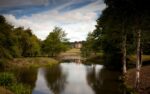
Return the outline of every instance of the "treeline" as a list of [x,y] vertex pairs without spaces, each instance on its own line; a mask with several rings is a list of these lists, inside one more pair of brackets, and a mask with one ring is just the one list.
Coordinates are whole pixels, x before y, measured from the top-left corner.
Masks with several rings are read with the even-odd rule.
[[105,9],[97,20],[97,23],[96,28],[93,32],[89,33],[85,43],[82,49],[82,52],[86,54],[101,52],[104,53],[105,61],[106,59],[105,65],[117,67],[121,68],[123,60],[123,58],[126,58],[126,55],[141,53],[142,54],[150,54],[150,31],[149,33],[150,27],[150,8],[147,0],[104,0],[107,7]]
[[127,70],[126,66],[127,56],[131,54],[135,54],[137,55],[136,66],[137,71],[136,74],[136,84],[139,83],[140,70],[142,62],[141,57],[142,54],[150,54],[150,31],[149,33],[150,27],[150,9],[149,2],[146,0],[104,0],[104,1],[106,5],[106,9],[102,12],[101,16],[97,19],[97,23],[96,28],[93,32],[88,35],[86,43],[84,44],[83,51],[84,52],[87,50],[91,52],[103,52],[105,61],[104,64],[107,67],[112,67],[122,69],[124,74],[126,74]]
[[67,50],[69,46],[68,45],[68,40],[66,39],[66,35],[64,31],[59,27],[55,27],[53,31],[51,32],[50,33],[47,38],[43,41],[42,41],[35,36],[30,29],[25,29],[22,27],[15,28],[10,24],[9,24],[3,16],[0,16],[0,59],[6,58],[9,59],[19,57],[26,57],[43,56],[55,56],[59,54],[61,52]]
[[90,53],[93,53],[102,52],[105,60],[104,64],[107,68],[112,67],[116,69],[121,69],[123,70],[123,74],[126,74],[127,70],[126,66],[127,64],[127,56],[131,54],[136,54],[136,70],[137,68],[136,77],[136,83],[139,83],[140,70],[142,63],[142,54],[150,54],[150,31],[149,33],[150,27],[150,8],[149,4],[147,0],[104,0],[107,7],[106,8],[102,13],[100,17],[97,19],[97,23],[96,28],[93,32],[88,35],[87,40],[84,44],[83,48],[82,49],[83,52],[90,51]]

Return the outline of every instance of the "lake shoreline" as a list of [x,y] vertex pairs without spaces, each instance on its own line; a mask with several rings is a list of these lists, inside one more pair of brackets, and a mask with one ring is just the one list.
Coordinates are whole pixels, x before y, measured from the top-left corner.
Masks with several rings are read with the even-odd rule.
[[[18,92],[18,88],[24,87],[23,88],[24,90],[21,90],[20,88],[20,92],[24,92],[24,91],[25,89],[28,93],[28,90],[30,93],[30,88],[27,88],[29,87],[23,84],[24,83],[16,82],[16,76],[15,78],[14,74],[11,70],[19,68],[38,68],[43,66],[44,67],[50,67],[59,63],[59,61],[57,61],[57,60],[53,58],[43,57],[37,57],[31,58],[33,57],[30,57],[26,58],[15,58],[11,60],[6,60],[5,62],[5,66],[4,64],[5,68],[2,70],[1,70],[0,74],[4,74],[8,75],[10,74],[14,76],[12,77],[11,75],[9,79],[10,79],[14,81],[15,81],[15,82],[12,82],[11,85],[7,85],[7,86],[0,85],[0,90],[2,94],[6,94],[6,92],[8,92],[7,94],[19,94],[15,92]],[[0,77],[2,79],[5,77],[1,76]],[[4,82],[0,83],[3,84],[7,84]]]

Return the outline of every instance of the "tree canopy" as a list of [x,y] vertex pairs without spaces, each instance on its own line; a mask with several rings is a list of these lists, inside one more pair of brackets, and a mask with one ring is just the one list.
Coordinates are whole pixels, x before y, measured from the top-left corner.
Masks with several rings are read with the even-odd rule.
[[66,37],[66,33],[59,27],[55,27],[53,31],[49,33],[49,34],[45,40],[44,41],[42,46],[43,52],[49,56],[55,56],[59,54],[60,52],[68,50],[67,49],[67,42],[68,42]]
[[33,34],[31,29],[25,29],[22,27],[18,27],[16,28],[7,22],[3,16],[0,16],[0,58],[11,58],[9,59],[16,57],[26,57],[41,56],[46,55],[46,54],[50,56],[55,56],[59,54],[60,52],[65,51],[68,47],[68,41],[66,37],[66,33],[59,27],[55,27],[53,31],[51,32],[50,33],[47,38],[43,41],[40,40]]

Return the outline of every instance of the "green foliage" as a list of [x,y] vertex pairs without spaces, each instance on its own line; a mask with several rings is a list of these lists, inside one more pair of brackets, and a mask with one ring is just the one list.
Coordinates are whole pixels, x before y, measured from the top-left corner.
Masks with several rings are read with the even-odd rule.
[[[138,30],[141,30],[143,34],[142,37],[142,43],[143,53],[145,54],[149,54],[150,51],[149,50],[150,45],[149,44],[149,40],[150,40],[148,32],[146,34],[146,31],[149,31],[150,27],[149,20],[150,22],[150,12],[149,8],[148,1],[144,0],[145,1],[127,0],[105,0],[105,2],[107,6],[105,10],[103,11],[101,16],[97,19],[97,22],[96,29],[89,35],[92,36],[92,40],[88,35],[88,37],[84,45],[83,46],[82,51],[90,53],[95,50],[96,53],[96,51],[100,51],[102,50],[104,54],[105,64],[105,66],[119,68],[121,68],[122,64],[123,52],[124,54],[123,48],[124,43],[126,45],[127,53],[127,54],[131,54],[135,53],[136,49],[137,35]],[[140,6],[142,5],[146,6],[144,7]],[[126,40],[124,40],[125,38],[126,36]],[[89,40],[90,38],[90,42]]]
[[0,73],[0,85],[3,86],[7,86],[13,83],[14,81],[14,75],[10,73],[4,72],[5,73]]
[[85,57],[89,56],[93,53],[94,53],[95,50],[93,49],[95,49],[94,46],[93,46],[95,41],[94,40],[93,34],[91,33],[89,33],[85,42],[83,42],[83,45],[81,49],[81,54]]
[[6,58],[10,59],[14,57],[31,56],[36,56],[40,55],[41,48],[40,46],[40,42],[36,36],[31,33],[33,32],[29,29],[25,29],[21,27],[15,28],[13,26],[6,22],[5,18],[2,16],[0,16],[0,53],[1,51],[0,56],[0,58]]
[[22,56],[36,56],[40,54],[40,43],[38,39],[35,35],[33,35],[30,29],[24,30],[22,29],[24,28],[16,28],[15,31],[14,31],[17,36],[16,39],[17,47],[15,47],[19,49],[17,51],[21,53],[18,53]]
[[0,16],[0,49],[1,53],[0,54],[0,58],[7,57],[8,58],[12,58],[11,53],[12,48],[11,48],[14,44],[12,40],[13,39],[12,36],[12,32],[11,32],[13,27],[14,26],[12,26],[8,24],[7,23],[4,17],[2,16]]
[[12,73],[4,72],[2,73],[0,73],[0,86],[5,86],[10,90],[13,92],[15,93],[13,94],[31,94],[31,87],[27,85],[19,83],[18,84],[15,77]]
[[31,94],[32,92],[31,88],[29,88],[31,87],[23,84],[13,83],[15,84],[13,84],[9,87],[11,91],[12,91],[16,94]]
[[34,35],[30,29],[25,29],[21,27],[15,28],[13,26],[6,22],[5,18],[2,16],[0,16],[0,53],[0,58],[5,58],[10,59],[18,57],[27,57],[40,56],[41,54],[45,55],[45,54],[49,56],[55,56],[59,54],[60,52],[65,51],[68,49],[69,45],[68,40],[64,37],[66,37],[66,33],[60,28],[59,27],[55,27],[53,31],[51,32],[50,33],[46,39],[42,42]]
[[150,32],[148,31],[143,33],[142,42],[142,48],[143,54],[150,55],[150,39],[149,35],[150,37]]
[[8,63],[8,60],[3,58],[4,59],[0,59],[0,71],[4,71]]
[[67,44],[67,39],[64,37],[66,37],[66,33],[60,28],[59,27],[55,27],[53,31],[51,32],[50,33],[48,36],[43,42],[42,48],[44,53],[47,54],[49,55],[47,56],[55,56],[59,54],[60,52],[65,51],[66,51],[68,47]]

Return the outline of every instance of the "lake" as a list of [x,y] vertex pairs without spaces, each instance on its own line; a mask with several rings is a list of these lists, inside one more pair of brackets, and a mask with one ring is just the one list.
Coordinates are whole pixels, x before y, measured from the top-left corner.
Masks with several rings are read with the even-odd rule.
[[120,72],[112,71],[105,69],[103,65],[93,64],[95,65],[85,65],[80,62],[77,62],[73,61],[71,62],[63,62],[57,65],[55,65],[51,67],[41,67],[37,69],[32,68],[28,69],[20,69],[16,70],[17,80],[22,83],[30,85],[32,88],[32,94],[125,94],[125,91],[118,79],[121,73]]

